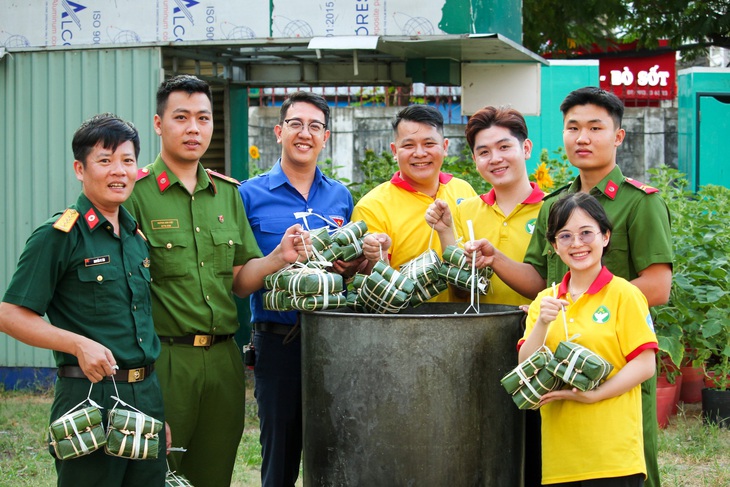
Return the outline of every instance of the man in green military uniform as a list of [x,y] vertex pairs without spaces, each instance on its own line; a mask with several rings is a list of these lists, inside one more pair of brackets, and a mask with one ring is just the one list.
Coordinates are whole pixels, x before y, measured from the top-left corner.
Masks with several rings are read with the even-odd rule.
[[171,468],[183,474],[197,487],[229,486],[244,425],[245,405],[244,368],[240,351],[233,337],[238,328],[237,310],[232,292],[242,298],[263,287],[263,278],[305,254],[304,245],[310,240],[299,224],[289,228],[278,246],[266,258],[262,256],[248,222],[235,180],[203,168],[199,161],[209,146],[213,131],[212,94],[207,83],[193,76],[182,75],[164,81],[158,89],[154,127],[162,142],[161,152],[154,163],[140,170],[136,187],[126,206],[137,219],[149,240],[152,265],[152,308],[155,326],[163,346],[157,368],[164,396],[166,415],[176,446],[186,449],[184,453],[170,455]]
[[[643,292],[650,307],[668,302],[671,287],[673,255],[669,213],[666,205],[656,189],[625,177],[616,163],[616,150],[626,136],[621,126],[624,105],[615,95],[595,87],[586,87],[571,92],[561,105],[564,121],[563,137],[567,155],[572,165],[579,169],[579,175],[570,185],[560,189],[546,197],[523,263],[509,260],[484,239],[467,246],[467,254],[476,249],[479,255],[476,263],[480,266],[489,265],[511,287],[522,294],[532,298],[550,283],[560,281],[567,269],[545,237],[549,210],[560,194],[583,191],[594,195],[604,208],[614,227],[609,248],[604,257],[604,263],[613,274],[629,280]],[[660,483],[657,457],[656,376],[642,384],[642,397],[644,432],[644,450],[648,475],[645,486],[658,487]]]
[[[104,408],[105,415],[116,403],[110,396],[118,395],[122,400],[156,419],[164,421],[162,397],[154,365],[160,351],[160,345],[153,326],[151,312],[149,260],[147,246],[132,217],[121,205],[132,192],[136,179],[139,135],[133,126],[110,114],[102,114],[87,120],[75,133],[72,144],[75,160],[73,165],[77,177],[82,183],[82,192],[75,204],[38,227],[29,238],[0,306],[0,330],[27,344],[53,350],[59,368],[51,414],[51,423],[88,397]],[[101,449],[79,458],[56,461],[59,486],[163,486],[165,481],[165,430],[160,433],[160,449],[155,460],[131,460],[108,455]],[[117,387],[109,379],[113,373]],[[51,323],[41,318],[46,313]]]

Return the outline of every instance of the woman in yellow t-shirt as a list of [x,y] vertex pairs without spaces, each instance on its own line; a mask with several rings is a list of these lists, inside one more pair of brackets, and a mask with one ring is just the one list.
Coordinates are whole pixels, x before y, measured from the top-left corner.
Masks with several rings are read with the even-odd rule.
[[610,362],[615,367],[605,382],[595,389],[585,392],[569,388],[547,393],[540,400],[542,423],[542,484],[547,485],[607,485],[627,487],[643,486],[646,472],[643,450],[641,395],[640,385],[655,373],[655,354],[658,347],[646,299],[639,289],[624,279],[612,275],[602,263],[602,256],[610,241],[612,226],[599,202],[587,193],[574,193],[560,199],[550,210],[546,237],[569,270],[561,282],[541,292],[530,306],[524,336],[519,342],[519,360],[523,361],[544,344],[554,351],[560,341],[571,337],[572,341],[591,350]]

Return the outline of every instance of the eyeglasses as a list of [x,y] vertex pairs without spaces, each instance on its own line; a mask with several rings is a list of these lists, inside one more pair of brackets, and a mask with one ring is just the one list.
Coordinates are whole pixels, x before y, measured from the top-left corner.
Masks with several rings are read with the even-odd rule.
[[[326,129],[326,125],[320,122],[314,121],[307,124],[307,129],[311,135],[318,135],[323,133]],[[287,123],[288,127],[293,130],[298,132],[302,131],[305,125],[301,120],[297,119],[285,119],[284,122]]]
[[558,244],[564,247],[570,246],[574,241],[575,236],[577,236],[580,242],[584,244],[590,244],[594,241],[597,234],[601,234],[601,231],[596,232],[589,230],[583,230],[577,233],[565,232],[560,233],[556,236],[556,240]]

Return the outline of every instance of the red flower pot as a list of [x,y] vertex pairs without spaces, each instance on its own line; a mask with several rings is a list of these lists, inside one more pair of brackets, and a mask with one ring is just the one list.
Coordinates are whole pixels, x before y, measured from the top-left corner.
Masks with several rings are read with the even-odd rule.
[[[704,383],[705,387],[713,389],[720,389],[721,387],[720,381],[717,375],[714,371],[708,371],[707,375],[704,379]],[[730,375],[726,375],[725,389],[730,390]]]
[[678,409],[683,381],[683,376],[680,374],[675,377],[675,395],[671,412],[671,415],[675,415],[678,413]]
[[702,390],[704,387],[704,370],[700,367],[685,366],[680,368],[682,376],[682,387],[680,393],[680,400],[686,403],[699,403],[702,399]]
[[656,395],[657,401],[657,420],[660,428],[666,428],[669,423],[669,418],[672,414],[672,410],[676,405],[676,398],[678,386],[678,383],[669,383],[665,376],[659,376],[657,380],[657,391]]

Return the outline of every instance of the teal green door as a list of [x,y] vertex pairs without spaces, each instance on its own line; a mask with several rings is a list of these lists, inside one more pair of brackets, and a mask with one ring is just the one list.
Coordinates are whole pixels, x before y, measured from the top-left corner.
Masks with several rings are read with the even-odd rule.
[[726,142],[730,136],[730,95],[724,94],[722,95],[700,95],[699,133],[698,150],[697,183],[698,187],[708,184],[722,185],[730,188],[730,153]]

